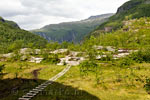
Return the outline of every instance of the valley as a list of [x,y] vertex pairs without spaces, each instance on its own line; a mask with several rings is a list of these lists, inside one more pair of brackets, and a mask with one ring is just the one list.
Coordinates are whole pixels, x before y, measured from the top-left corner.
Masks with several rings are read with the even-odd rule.
[[44,27],[40,29],[30,31],[32,32],[39,35],[43,37],[49,41],[53,41],[57,42],[62,43],[63,41],[72,42],[78,43],[81,42],[86,35],[93,30],[98,26],[103,23],[107,21],[109,17],[113,15],[112,13],[108,14],[104,14],[95,16],[92,16],[87,19],[79,21],[73,22],[67,22],[58,24],[54,24],[45,26]]
[[6,20],[0,16],[0,100],[150,100],[150,29],[150,15],[149,11],[150,5],[149,0],[130,0],[120,6],[115,14],[110,13],[96,16],[92,16],[87,19],[75,22],[71,22],[56,24],[50,24],[40,29],[32,30],[31,32],[21,29],[15,22]]

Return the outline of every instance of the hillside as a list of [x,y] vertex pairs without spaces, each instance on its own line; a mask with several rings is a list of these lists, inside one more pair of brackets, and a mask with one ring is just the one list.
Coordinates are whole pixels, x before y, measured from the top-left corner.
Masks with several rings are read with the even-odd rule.
[[113,15],[114,14],[104,14],[102,15],[96,16],[92,16],[87,19],[75,22],[69,22],[57,24],[54,24],[48,25],[40,29],[34,30],[31,32],[38,34],[46,39],[50,41],[52,40],[53,41],[57,41],[61,43],[62,42],[64,41],[73,42],[71,41],[76,42],[80,42],[83,38],[86,35],[91,31],[97,27],[99,25],[108,20],[106,19]]
[[109,20],[98,27],[96,28],[98,29],[96,29],[88,35],[88,37],[92,35],[97,35],[102,32],[109,32],[113,30],[115,30],[123,26],[123,22],[121,21],[125,20],[138,18],[145,17],[150,17],[150,1],[148,0],[131,0],[127,2],[120,7],[118,9],[116,14],[109,18]]
[[[117,30],[117,31],[110,32],[106,34],[107,33],[101,33],[101,35],[96,37],[95,42],[95,44],[106,46],[113,46],[118,47],[129,48],[138,49],[142,47],[146,48],[150,47],[150,33],[149,35],[150,31],[150,17],[145,18],[135,19],[134,19],[123,21],[123,25],[124,24],[122,28]],[[87,43],[85,44],[90,43],[91,39],[92,40],[94,39],[92,38],[84,42]]]
[[5,20],[1,17],[0,18],[0,53],[3,53],[11,51],[16,48],[16,50],[18,46],[18,48],[21,47],[26,47],[30,46],[31,47],[35,47],[39,48],[43,46],[44,46],[44,45],[47,41],[39,36],[36,35],[27,31],[20,29],[18,25],[14,22]]
[[16,24],[18,23],[12,22],[14,21],[4,20],[1,16],[0,18],[0,22],[6,23],[7,24],[12,27],[17,28],[21,28]]

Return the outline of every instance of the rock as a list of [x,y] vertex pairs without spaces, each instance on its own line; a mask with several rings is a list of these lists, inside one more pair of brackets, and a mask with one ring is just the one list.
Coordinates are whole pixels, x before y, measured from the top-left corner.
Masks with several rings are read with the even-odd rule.
[[95,58],[98,60],[102,58],[107,57],[107,55],[99,55]]
[[117,55],[113,55],[114,60],[115,59],[125,57],[129,55],[131,53],[120,53]]
[[61,62],[56,65],[60,66],[63,66],[64,64],[64,62]]
[[101,50],[105,48],[102,46],[95,46],[93,47],[97,50]]
[[73,66],[79,65],[81,61],[85,60],[84,57],[73,57],[67,56],[64,58],[60,58],[60,63],[56,64],[59,65],[64,65],[65,64]]
[[21,61],[24,61],[28,59],[28,56],[26,55],[24,55],[21,57]]
[[41,50],[39,49],[35,49],[34,52],[36,55],[39,54],[41,54]]
[[105,32],[109,32],[113,30],[111,29],[114,27],[106,27],[104,28]]
[[29,62],[31,62],[40,63],[43,59],[44,58],[40,58],[32,57],[31,58]]
[[130,53],[138,52],[138,50],[129,50],[129,54]]
[[68,49],[60,49],[50,52],[51,53],[57,54],[60,53],[64,53],[68,51]]
[[9,53],[7,54],[3,54],[0,56],[7,58],[12,58],[14,55],[14,53]]
[[67,65],[76,66],[80,64],[80,62],[78,61],[67,61],[67,63],[66,61]]
[[69,56],[74,57],[76,57],[80,52],[71,51]]
[[119,48],[118,53],[125,53],[129,52],[129,50],[121,49],[120,50]]
[[35,49],[27,48],[23,48],[21,49],[20,50],[20,54],[26,55],[29,54],[37,54],[35,55],[40,54],[41,54],[41,50],[39,49]]
[[24,48],[20,49],[20,54],[25,54],[23,55],[28,54],[32,54],[33,53],[32,49],[28,48]]
[[108,51],[115,52],[115,49],[113,47],[109,46],[106,47],[106,48]]

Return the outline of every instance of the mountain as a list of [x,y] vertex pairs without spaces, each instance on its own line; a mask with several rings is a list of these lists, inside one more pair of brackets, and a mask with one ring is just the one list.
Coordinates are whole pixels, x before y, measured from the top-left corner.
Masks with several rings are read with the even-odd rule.
[[43,38],[30,32],[20,29],[18,25],[15,22],[11,21],[4,20],[1,16],[0,18],[0,53],[5,53],[13,50],[14,49],[18,49],[16,48],[20,45],[22,47],[29,47],[27,46],[35,47],[39,48],[43,46],[48,42]]
[[40,29],[30,31],[32,32],[39,35],[43,37],[49,41],[57,41],[61,43],[61,42],[65,41],[72,42],[76,42],[76,43],[81,41],[85,35],[86,35],[91,31],[97,27],[98,25],[102,24],[102,23],[107,21],[109,17],[113,15],[112,13],[108,14],[105,14],[96,16],[92,16],[87,19],[79,21],[71,22],[62,23],[58,24],[51,24],[44,27]]
[[124,24],[123,27],[115,31],[110,32],[107,34],[103,33],[95,38],[93,36],[89,39],[85,39],[87,40],[83,42],[86,44],[94,43],[96,43],[92,45],[108,46],[121,47],[131,49],[129,48],[133,49],[148,48],[150,48],[150,33],[149,35],[150,31],[150,17],[143,17],[139,19],[132,19],[124,21],[123,24]]
[[12,27],[20,29],[20,27],[16,24],[18,23],[12,22],[14,21],[4,20],[1,16],[0,18],[0,22],[6,23],[7,24]]
[[125,3],[120,7],[118,9],[116,14],[109,18],[109,20],[102,24],[98,27],[92,32],[90,34],[89,33],[87,37],[91,37],[89,36],[93,35],[95,36],[98,35],[102,32],[112,32],[110,31],[115,30],[122,27],[123,25],[123,20],[133,19],[137,18],[146,17],[150,17],[150,0],[131,0]]

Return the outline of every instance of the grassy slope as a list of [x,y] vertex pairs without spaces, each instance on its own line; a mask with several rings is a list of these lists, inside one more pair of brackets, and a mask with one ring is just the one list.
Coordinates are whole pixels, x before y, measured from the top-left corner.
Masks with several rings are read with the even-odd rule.
[[[27,92],[35,87],[41,83],[45,82],[45,81],[54,76],[65,68],[64,66],[60,66],[45,64],[36,64],[32,63],[18,62],[10,63],[12,62],[0,62],[0,64],[6,64],[6,66],[3,72],[4,73],[3,78],[1,74],[0,85],[0,94],[1,100],[16,100]],[[36,81],[34,78],[32,72],[37,69],[42,69],[39,72],[38,78]],[[21,64],[23,66],[21,70],[20,68]],[[16,73],[18,73],[17,76],[18,77],[16,80]]]
[[150,11],[149,13],[150,8],[150,4],[149,0],[131,0],[127,2],[120,7],[115,15],[109,18],[109,20],[98,27],[96,28],[98,29],[96,29],[87,36],[90,37],[92,35],[99,35],[101,31],[102,32],[105,32],[103,31],[105,27],[112,27],[112,30],[115,30],[121,27],[122,27],[123,23],[121,22],[127,18],[128,19],[132,19],[144,17],[150,17]]
[[[137,64],[130,66],[127,68],[122,68],[114,66],[104,65],[101,69],[99,73],[103,73],[101,74],[100,75],[100,83],[98,84],[96,84],[95,77],[93,73],[89,73],[89,75],[84,77],[81,77],[79,72],[79,67],[72,67],[71,70],[57,81],[59,83],[53,83],[55,84],[49,86],[46,90],[46,91],[57,90],[57,91],[55,94],[51,95],[39,95],[32,100],[43,100],[41,99],[48,100],[55,100],[59,99],[68,100],[93,100],[146,100],[150,99],[150,97],[143,87],[146,83],[145,84],[146,77],[149,77],[150,73],[149,75],[150,68],[148,67],[150,64],[142,63],[144,64]],[[87,92],[86,94],[76,95],[75,94],[71,95],[66,94],[60,95],[59,90],[60,89],[64,89],[65,91],[66,92],[70,94],[73,87],[75,90]],[[65,86],[68,87],[70,86],[71,88],[68,88],[68,90],[65,90],[64,88]],[[135,70],[132,73],[131,69]],[[64,85],[59,85],[62,84]]]
[[14,22],[9,21],[3,22],[6,20],[2,19],[0,19],[4,21],[0,21],[0,52],[7,52],[10,45],[11,46],[14,42],[19,41],[20,41],[20,44],[21,42],[23,47],[27,47],[29,43],[30,45],[32,42],[33,46],[37,47],[41,47],[44,46],[47,41],[41,37],[27,31],[19,29],[14,23]]
[[[150,79],[150,73],[149,75],[150,67],[149,69],[150,64],[148,63],[144,63],[140,64],[136,63],[135,64],[130,66],[122,67],[119,66],[119,62],[114,62],[114,65],[110,62],[105,63],[107,64],[103,64],[100,66],[99,75],[98,73],[99,78],[99,82],[97,85],[96,80],[94,73],[90,73],[86,76],[82,77],[80,75],[80,69],[78,66],[74,67],[73,66],[69,72],[68,72],[55,83],[46,88],[46,91],[55,90],[57,90],[55,94],[53,95],[49,95],[42,94],[44,95],[39,95],[33,100],[42,100],[40,99],[49,100],[65,99],[74,100],[126,100],[148,100],[150,99],[149,92],[144,87],[147,83],[146,84],[146,80]],[[150,34],[149,36],[150,30],[150,18],[143,18],[139,19],[126,21],[127,25],[123,27],[123,28],[108,34],[105,34],[99,38],[96,39],[96,42],[100,45],[106,45],[106,46],[110,45],[114,46],[130,48],[145,47],[149,46],[150,40]],[[88,92],[85,94],[79,95],[79,96],[67,94],[60,95],[60,91],[54,87],[65,90],[64,87],[72,87],[65,91],[72,93],[72,89],[74,90]],[[94,42],[91,39],[92,43]],[[85,42],[90,43],[90,39],[89,42]]]
[[[95,42],[95,44],[99,45],[110,46],[121,47],[137,49],[141,47],[149,47],[150,39],[150,20],[149,16],[148,18],[143,18],[131,20],[127,20],[123,22],[127,24],[123,26],[123,28],[117,30],[112,32],[106,33],[101,33],[101,35],[96,37]],[[90,42],[90,40],[88,40],[84,43],[86,44]]]

